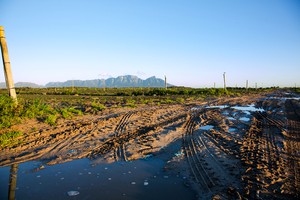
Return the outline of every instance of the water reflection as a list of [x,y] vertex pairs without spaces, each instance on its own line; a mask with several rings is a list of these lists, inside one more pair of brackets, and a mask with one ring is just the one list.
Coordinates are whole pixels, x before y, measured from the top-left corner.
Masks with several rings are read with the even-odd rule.
[[[178,174],[164,169],[165,161],[155,156],[144,159],[126,162],[119,162],[107,163],[95,160],[92,162],[87,159],[81,159],[51,166],[45,166],[43,170],[39,170],[42,163],[38,161],[33,161],[17,164],[7,167],[0,168],[0,199],[12,200],[17,199],[23,199],[38,200],[43,199],[47,200],[54,199],[58,200],[73,199],[140,199],[148,200],[157,199],[195,199],[195,195],[192,189],[187,187],[184,183],[186,176],[185,174]],[[180,149],[173,147],[178,152]],[[70,197],[74,194],[78,194],[74,197]],[[167,148],[164,151],[169,152]]]
[[18,168],[18,164],[13,164],[11,167],[10,172],[9,183],[8,200],[15,200],[15,193],[16,189],[17,177]]

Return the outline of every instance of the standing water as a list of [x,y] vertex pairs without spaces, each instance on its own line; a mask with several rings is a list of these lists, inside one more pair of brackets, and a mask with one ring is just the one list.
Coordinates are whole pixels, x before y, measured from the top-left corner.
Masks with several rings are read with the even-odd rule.
[[15,195],[15,199],[45,200],[81,199],[160,199],[195,199],[195,195],[193,191],[184,185],[185,177],[180,174],[173,174],[163,170],[166,162],[157,156],[151,156],[146,159],[142,159],[128,162],[116,162],[93,165],[89,159],[81,159],[61,164],[50,166],[44,166],[40,161],[33,161],[27,162],[17,165],[17,175],[13,178],[17,184],[9,187],[11,167],[0,167],[0,200],[10,199],[8,197],[9,190]]

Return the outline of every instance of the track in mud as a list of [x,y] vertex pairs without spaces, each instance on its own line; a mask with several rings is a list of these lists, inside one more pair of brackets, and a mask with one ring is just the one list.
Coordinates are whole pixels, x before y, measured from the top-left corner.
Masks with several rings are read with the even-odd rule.
[[[187,171],[190,175],[189,181],[203,199],[240,199],[244,198],[253,199],[282,199],[299,197],[300,189],[300,136],[299,101],[294,100],[259,96],[255,98],[248,97],[244,98],[221,99],[208,102],[216,106],[209,106],[203,102],[190,106],[180,105],[154,106],[147,108],[141,108],[113,111],[101,116],[92,116],[76,121],[71,121],[56,127],[29,133],[23,139],[22,145],[7,150],[8,153],[1,153],[0,165],[5,166],[37,159],[42,160],[48,165],[52,165],[87,157],[96,162],[103,162],[128,161],[143,158],[150,154],[154,154],[176,140],[182,140],[183,159],[178,161],[180,170]],[[255,105],[260,108],[259,111],[248,111],[242,110],[249,105]],[[240,110],[236,105],[245,106]]]
[[[192,175],[197,185],[200,194],[202,194],[202,198],[210,198],[213,196],[223,198],[229,198],[240,199],[241,196],[236,187],[240,185],[239,180],[239,172],[236,174],[233,169],[237,163],[230,156],[228,147],[223,144],[218,143],[209,133],[209,130],[200,130],[198,127],[210,122],[206,119],[207,111],[204,109],[200,109],[192,111],[184,127],[185,128],[185,132],[183,136],[183,149]],[[233,160],[230,162],[227,160]]]

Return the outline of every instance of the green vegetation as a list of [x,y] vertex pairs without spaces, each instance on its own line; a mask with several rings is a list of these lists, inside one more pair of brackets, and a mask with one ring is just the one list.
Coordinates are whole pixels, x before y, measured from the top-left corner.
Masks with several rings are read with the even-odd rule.
[[47,116],[44,122],[52,126],[56,125],[57,115],[53,114],[51,114]]
[[19,121],[20,119],[19,117],[22,111],[22,105],[16,104],[12,99],[5,95],[0,95],[0,129],[4,127],[8,127],[15,123]]
[[50,125],[56,125],[58,118],[71,119],[72,117],[84,114],[97,114],[107,108],[122,107],[135,107],[141,105],[182,104],[189,101],[225,96],[239,96],[243,94],[267,92],[277,88],[260,88],[256,89],[252,88],[247,89],[243,88],[229,88],[225,91],[221,88],[199,88],[173,87],[167,89],[163,88],[82,88],[17,88],[16,91],[18,95],[18,105],[7,95],[7,89],[0,89],[0,128],[8,128],[24,119],[36,119],[42,122],[48,123]]
[[77,109],[73,107],[68,107],[70,108],[64,108],[60,109],[61,116],[65,119],[69,119],[73,117],[75,115],[73,114],[78,115],[82,115],[82,111],[81,110],[77,110]]
[[8,128],[24,119],[31,119],[35,118],[50,125],[56,125],[56,122],[59,117],[66,118],[70,118],[76,115],[82,115],[82,111],[78,110],[73,107],[62,108],[58,104],[54,106],[49,102],[45,102],[44,100],[38,99],[31,100],[31,99],[27,100],[23,98],[19,98],[17,103],[13,100],[7,95],[0,95],[0,128]]
[[106,106],[99,102],[95,102],[95,101],[91,103],[91,108],[93,113],[98,113],[96,112],[101,111],[105,109],[106,107]]
[[3,148],[10,146],[16,145],[21,143],[22,142],[21,140],[17,140],[17,138],[23,135],[23,133],[19,131],[10,131],[12,132],[8,132],[1,134],[0,135],[0,146]]

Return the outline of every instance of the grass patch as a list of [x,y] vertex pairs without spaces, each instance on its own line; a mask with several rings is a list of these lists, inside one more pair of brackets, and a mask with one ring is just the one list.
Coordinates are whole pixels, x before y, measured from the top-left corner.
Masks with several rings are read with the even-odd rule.
[[91,104],[92,110],[95,114],[96,113],[99,111],[103,111],[102,110],[106,109],[106,106],[101,103],[96,102],[92,102]]
[[19,137],[23,135],[23,133],[19,131],[9,131],[11,132],[7,132],[0,135],[0,146],[3,148],[16,145],[21,143],[23,141],[16,139]]
[[48,115],[45,120],[44,122],[52,126],[55,126],[56,124],[57,119],[57,115],[55,114],[50,114],[52,115]]

